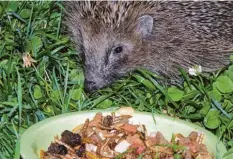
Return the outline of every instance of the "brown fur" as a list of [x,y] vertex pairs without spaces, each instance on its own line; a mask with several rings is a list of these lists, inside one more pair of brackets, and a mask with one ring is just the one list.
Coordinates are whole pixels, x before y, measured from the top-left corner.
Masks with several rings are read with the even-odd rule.
[[[177,77],[178,72],[174,65],[178,65],[187,70],[190,67],[197,64],[202,66],[204,71],[209,72],[214,71],[229,63],[229,57],[233,50],[233,2],[229,1],[222,2],[200,1],[191,1],[187,2],[175,1],[169,2],[165,1],[141,2],[111,2],[101,1],[97,2],[64,2],[67,11],[66,16],[66,23],[70,31],[78,50],[85,54],[85,72],[86,86],[90,90],[99,89],[111,83],[129,71],[139,67],[143,67],[168,77]],[[149,37],[143,38],[136,32],[137,23],[137,19],[144,15],[149,15],[154,18],[153,29]],[[123,52],[118,55],[112,54],[112,49],[118,45],[123,46]]]

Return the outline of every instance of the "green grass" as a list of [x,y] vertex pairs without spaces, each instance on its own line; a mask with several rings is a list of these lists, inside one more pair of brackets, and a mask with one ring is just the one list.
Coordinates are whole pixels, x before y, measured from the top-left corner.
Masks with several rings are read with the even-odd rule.
[[[186,72],[182,71],[182,75],[185,79],[184,84],[174,86],[158,83],[156,75],[145,70],[139,70],[116,82],[111,87],[100,90],[92,94],[86,94],[83,90],[83,78],[82,62],[65,32],[64,26],[62,23],[64,10],[61,4],[57,2],[48,2],[39,1],[35,2],[0,2],[0,158],[19,158],[19,151],[20,147],[19,140],[21,134],[29,127],[35,123],[49,117],[68,112],[101,108],[107,108],[116,106],[127,105],[131,106],[138,110],[151,112],[175,116],[202,126],[216,134],[222,140],[229,150],[228,155],[232,155],[233,135],[233,65],[222,69],[218,72],[211,74],[202,74],[196,77],[189,76]],[[28,52],[37,62],[29,68],[23,68],[23,55]]]

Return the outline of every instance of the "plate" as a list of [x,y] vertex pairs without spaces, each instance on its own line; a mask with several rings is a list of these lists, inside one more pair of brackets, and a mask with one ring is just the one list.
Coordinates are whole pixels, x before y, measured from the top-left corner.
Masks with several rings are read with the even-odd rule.
[[[96,110],[92,111],[82,111],[71,113],[64,114],[52,117],[44,120],[35,124],[29,128],[22,134],[21,139],[21,147],[20,152],[23,159],[39,159],[39,153],[41,149],[46,150],[52,141],[55,135],[59,135],[65,130],[71,130],[80,124],[84,123],[87,118],[92,119],[96,112],[102,112],[104,115],[109,114],[114,110]],[[218,141],[217,137],[208,131],[203,128],[191,123],[175,118],[163,115],[156,114],[155,113],[152,117],[152,113],[143,112],[139,112],[135,111],[131,121],[135,124],[145,124],[146,128],[147,128],[148,132],[152,132],[159,131],[164,135],[166,139],[170,140],[173,133],[180,133],[185,136],[188,136],[191,131],[195,131],[199,132],[204,133],[204,138],[203,142],[207,147],[209,152],[213,153],[214,155],[218,154],[220,159],[222,159],[222,157],[226,151],[226,149],[223,143]],[[153,116],[154,116],[155,121],[153,120]],[[113,111],[117,111],[116,109]]]

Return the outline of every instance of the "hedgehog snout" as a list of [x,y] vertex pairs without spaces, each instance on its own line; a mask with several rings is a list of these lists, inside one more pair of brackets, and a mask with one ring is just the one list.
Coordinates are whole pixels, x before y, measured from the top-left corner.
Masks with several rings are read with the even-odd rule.
[[86,69],[84,84],[84,90],[89,93],[91,93],[99,89],[104,87],[105,86],[106,86],[107,81],[102,76],[99,72],[98,74],[98,71],[95,70],[94,72],[90,71],[87,71]]
[[95,81],[85,79],[84,84],[84,90],[89,93],[90,93],[96,90],[97,89],[96,82],[93,82]]
[[108,83],[108,82],[103,79],[100,78],[96,79],[86,79],[85,77],[84,84],[84,89],[87,93],[91,93],[106,86]]

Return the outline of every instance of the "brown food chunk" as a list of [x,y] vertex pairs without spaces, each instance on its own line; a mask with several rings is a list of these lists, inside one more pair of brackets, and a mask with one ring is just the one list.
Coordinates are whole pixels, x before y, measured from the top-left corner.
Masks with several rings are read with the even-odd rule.
[[94,119],[89,122],[89,127],[97,126],[101,121],[102,119],[102,113],[96,113],[95,117],[94,118]]
[[81,137],[78,133],[76,134],[71,132],[71,131],[66,130],[61,134],[62,138],[61,140],[65,143],[71,146],[72,147],[74,147],[78,145],[81,145],[82,141],[81,142]]
[[152,146],[158,144],[165,144],[163,145],[168,144],[169,144],[169,143],[162,134],[158,131],[156,134],[156,136],[154,137],[149,136],[146,142],[147,142],[148,145],[146,146]]
[[79,157],[83,157],[85,153],[85,144],[82,144],[76,152],[76,155]]
[[115,140],[111,139],[110,140],[108,144],[109,148],[113,150],[114,150],[115,146],[116,148],[117,142],[116,144]]
[[137,131],[137,127],[134,125],[125,123],[122,128],[125,132],[132,133],[136,133]]
[[193,131],[192,131],[189,136],[188,138],[192,141],[192,142],[197,141],[198,135],[198,133]]
[[144,146],[144,142],[141,140],[139,135],[137,134],[133,135],[134,136],[129,135],[127,136],[126,141],[130,143],[131,145],[131,147],[137,148],[143,146]]
[[48,153],[55,154],[57,154],[66,155],[68,151],[67,152],[67,148],[63,145],[60,145],[56,143],[52,143],[49,147],[48,149]]
[[104,116],[103,123],[102,122],[103,126],[108,127],[112,126],[113,122],[113,117],[109,115],[108,114],[105,118]]

